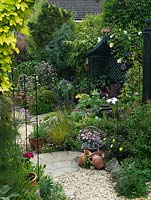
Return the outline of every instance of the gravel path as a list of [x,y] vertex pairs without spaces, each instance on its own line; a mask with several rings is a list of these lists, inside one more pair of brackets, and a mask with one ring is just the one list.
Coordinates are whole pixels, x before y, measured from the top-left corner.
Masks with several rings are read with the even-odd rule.
[[[66,194],[67,194],[68,200],[126,200],[126,198],[122,197],[118,197],[116,191],[115,193],[114,186],[115,184],[111,178],[111,175],[109,174],[104,170],[95,170],[79,168],[81,169],[77,172],[73,172],[72,174],[66,174],[58,177],[53,180],[57,181],[62,184],[63,187]],[[145,200],[145,198],[139,198],[139,200]],[[151,197],[149,197],[148,200],[151,200]]]

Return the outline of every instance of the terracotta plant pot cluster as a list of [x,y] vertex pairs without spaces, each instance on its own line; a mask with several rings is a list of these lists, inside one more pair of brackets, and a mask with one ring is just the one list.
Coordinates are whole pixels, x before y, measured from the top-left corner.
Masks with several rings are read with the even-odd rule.
[[78,163],[80,167],[83,167],[85,162],[85,159],[88,158],[91,163],[96,169],[101,170],[99,169],[104,169],[105,165],[104,164],[103,155],[104,157],[104,152],[102,150],[98,150],[94,152],[93,153],[88,150],[84,150],[83,154],[82,152],[81,155],[79,157]]

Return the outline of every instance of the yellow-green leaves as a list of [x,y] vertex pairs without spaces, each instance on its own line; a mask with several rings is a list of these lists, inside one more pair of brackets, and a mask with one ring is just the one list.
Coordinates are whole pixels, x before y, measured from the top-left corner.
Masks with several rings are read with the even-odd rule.
[[16,43],[17,41],[15,35],[15,31],[20,31],[20,30],[25,33],[29,33],[28,32],[24,25],[25,20],[27,17],[30,11],[31,6],[34,4],[34,0],[0,0],[0,92],[7,92],[11,87],[11,83],[9,82],[8,73],[10,73],[11,72],[12,62],[11,58],[14,52],[19,53],[19,49],[17,48],[16,47]]

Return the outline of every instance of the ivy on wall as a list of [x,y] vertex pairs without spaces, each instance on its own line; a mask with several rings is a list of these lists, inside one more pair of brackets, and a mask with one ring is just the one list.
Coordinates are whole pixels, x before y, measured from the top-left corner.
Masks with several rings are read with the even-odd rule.
[[11,88],[11,84],[9,80],[9,74],[12,70],[12,56],[14,52],[19,53],[18,47],[17,49],[16,47],[16,43],[17,41],[15,35],[15,31],[19,31],[23,33],[27,33],[27,30],[25,26],[25,22],[29,13],[30,10],[34,3],[34,0],[1,0],[0,3],[0,92],[7,92]]

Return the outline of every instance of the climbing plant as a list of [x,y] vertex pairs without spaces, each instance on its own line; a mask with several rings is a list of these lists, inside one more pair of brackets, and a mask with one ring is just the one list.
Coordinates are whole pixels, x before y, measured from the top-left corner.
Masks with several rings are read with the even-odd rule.
[[9,80],[9,73],[11,72],[12,68],[12,56],[14,52],[19,53],[18,47],[17,49],[16,47],[16,43],[17,41],[14,33],[19,31],[23,33],[27,33],[28,31],[26,27],[25,28],[25,23],[31,7],[33,6],[34,2],[34,0],[1,0],[0,3],[0,91],[1,93],[6,92],[11,88],[11,84]]

